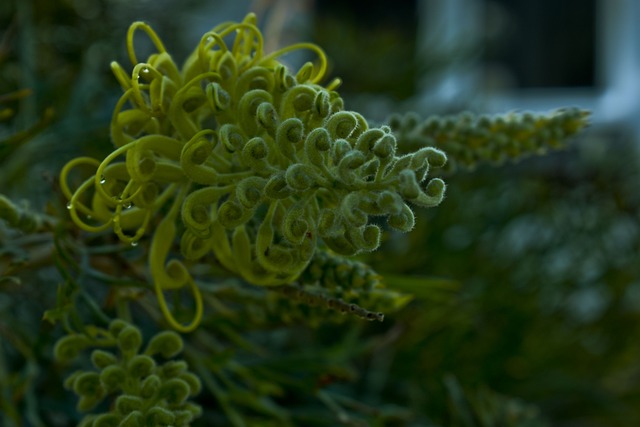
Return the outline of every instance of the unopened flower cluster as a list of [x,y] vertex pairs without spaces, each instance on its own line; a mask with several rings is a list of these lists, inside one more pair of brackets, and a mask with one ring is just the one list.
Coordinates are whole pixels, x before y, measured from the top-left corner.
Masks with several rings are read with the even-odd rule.
[[404,115],[394,114],[388,118],[388,123],[397,139],[400,151],[409,152],[425,147],[434,147],[445,151],[449,159],[447,166],[450,170],[457,166],[472,168],[481,162],[500,163],[506,160],[515,160],[532,155],[544,154],[548,151],[565,146],[567,141],[588,125],[589,112],[578,108],[562,108],[547,113],[515,112],[499,115],[476,115],[470,112],[465,112],[451,116],[433,116],[423,119],[416,113],[410,112]]
[[[63,171],[62,189],[68,197],[71,216],[80,227],[91,232],[112,228],[122,241],[135,245],[147,234],[153,234],[149,252],[149,262],[161,307],[174,327],[189,330],[197,324],[179,325],[167,310],[162,291],[191,286],[200,313],[203,305],[185,262],[202,260],[212,253],[222,266],[255,285],[277,285],[290,283],[299,277],[321,244],[344,256],[377,249],[380,243],[382,218],[390,228],[406,232],[415,226],[411,205],[428,207],[440,204],[446,187],[440,178],[427,179],[431,167],[442,167],[446,161],[445,153],[429,146],[405,155],[396,154],[396,140],[389,127],[370,128],[361,114],[344,110],[343,101],[335,90],[341,81],[336,79],[324,87],[318,84],[325,76],[326,58],[317,46],[302,42],[265,55],[261,34],[255,25],[255,16],[250,15],[241,23],[224,23],[204,35],[194,51],[180,70],[148,24],[134,23],[128,34],[129,55],[134,67],[130,76],[116,62],[111,66],[124,91],[114,111],[110,134],[117,148],[102,161],[83,157],[70,162]],[[316,63],[307,62],[293,75],[277,58],[296,49],[309,49],[319,57]],[[158,51],[143,62],[138,61],[133,45],[135,31],[142,30],[150,37]],[[70,171],[80,164],[95,166],[95,175],[72,191],[66,179]],[[179,239],[181,257],[168,260],[175,240]]]

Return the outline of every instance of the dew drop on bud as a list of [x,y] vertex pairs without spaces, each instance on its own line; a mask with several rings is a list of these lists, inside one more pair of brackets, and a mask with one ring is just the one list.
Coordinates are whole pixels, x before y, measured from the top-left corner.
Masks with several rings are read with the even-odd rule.
[[132,241],[131,244],[132,247],[134,247],[138,246],[138,241]]
[[126,202],[124,203],[123,204],[123,209],[130,209],[132,207],[132,203],[130,202]]
[[106,181],[106,179],[104,175],[101,175],[100,179],[99,183],[100,181],[100,184],[104,184]]
[[71,202],[69,201],[66,206],[67,209],[70,210],[71,210],[73,206]]

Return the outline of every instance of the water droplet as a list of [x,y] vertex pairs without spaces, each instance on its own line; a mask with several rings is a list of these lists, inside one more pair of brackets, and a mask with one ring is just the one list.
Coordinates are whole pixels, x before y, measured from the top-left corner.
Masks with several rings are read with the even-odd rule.
[[206,42],[208,43],[213,42],[214,39],[213,36],[210,35],[206,37]]
[[132,203],[130,201],[128,202],[124,202],[123,205],[123,209],[130,209],[132,207]]
[[131,244],[132,247],[134,247],[138,246],[138,241],[132,241]]
[[66,206],[67,209],[70,210],[71,210],[73,206],[71,202],[72,201],[69,201]]
[[104,175],[101,175],[100,179],[99,183],[100,181],[100,184],[104,184],[106,181],[106,179]]
[[142,73],[140,74],[148,74],[150,71],[149,67],[145,67],[147,66],[143,67],[142,67],[140,72]]

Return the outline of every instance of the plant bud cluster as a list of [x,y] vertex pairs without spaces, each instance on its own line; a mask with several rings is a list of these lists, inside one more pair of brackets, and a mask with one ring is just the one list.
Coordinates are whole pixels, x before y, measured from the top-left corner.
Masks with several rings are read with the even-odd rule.
[[[152,337],[142,354],[142,335],[138,328],[117,318],[99,338],[92,338],[82,334],[71,334],[60,339],[55,345],[54,354],[57,361],[68,362],[90,347],[101,347],[91,352],[91,361],[95,370],[78,370],[65,379],[65,387],[79,395],[77,409],[82,412],[89,412],[111,395],[113,403],[109,412],[86,415],[79,425],[83,427],[128,427],[166,425],[188,427],[201,413],[201,408],[187,400],[200,392],[201,386],[199,378],[188,370],[188,364],[181,360],[167,360],[161,365],[153,358],[159,356],[166,360],[177,356],[183,350],[183,342],[179,335],[172,331],[161,332]],[[118,353],[104,350],[105,347],[117,347]]]
[[[255,15],[249,14],[243,22],[223,24],[206,33],[180,70],[149,25],[140,22],[132,24],[127,39],[133,70],[130,76],[115,62],[111,66],[124,92],[114,111],[110,134],[117,148],[102,161],[86,158],[73,159],[62,171],[62,189],[68,198],[71,217],[85,231],[99,231],[112,228],[122,241],[135,245],[148,233],[153,234],[148,260],[162,308],[173,326],[186,331],[195,327],[196,320],[187,326],[178,324],[169,314],[161,292],[190,286],[199,305],[202,300],[186,265],[213,255],[222,266],[253,284],[270,286],[291,283],[301,275],[321,243],[342,256],[378,249],[381,236],[381,218],[392,228],[406,233],[414,227],[413,206],[431,207],[441,203],[446,187],[440,178],[428,178],[432,167],[443,167],[447,158],[441,150],[429,146],[399,156],[395,137],[388,125],[372,129],[360,114],[344,110],[344,102],[335,90],[340,82],[337,78],[325,87],[318,84],[326,72],[326,57],[316,45],[301,43],[265,55],[262,36],[255,24]],[[293,75],[277,58],[297,49],[310,49],[319,56],[318,64],[308,62]],[[145,32],[158,50],[144,62],[139,62],[132,43],[137,29]],[[95,167],[96,173],[72,192],[66,180],[71,170],[80,165]],[[174,242],[179,242],[180,256],[170,259]]]
[[397,139],[399,149],[406,153],[425,147],[433,147],[443,150],[449,158],[448,168],[459,166],[470,168],[481,162],[500,163],[508,159],[515,160],[529,155],[546,153],[550,149],[562,148],[570,138],[588,125],[589,112],[576,108],[563,108],[546,114],[520,113],[513,112],[503,115],[476,115],[466,112],[453,116],[432,116],[423,120],[417,113],[411,112],[404,115],[396,114],[389,117],[388,123]]

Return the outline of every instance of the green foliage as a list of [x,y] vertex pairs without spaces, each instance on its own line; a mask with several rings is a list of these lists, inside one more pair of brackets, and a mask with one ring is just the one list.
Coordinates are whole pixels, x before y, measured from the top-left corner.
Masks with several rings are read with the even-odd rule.
[[457,427],[491,427],[495,426],[514,427],[545,427],[549,425],[541,417],[537,408],[515,399],[507,397],[486,388],[480,389],[473,393],[465,392],[454,377],[446,377],[445,382],[449,396],[449,402],[451,410],[451,420],[449,425]]
[[152,356],[160,355],[164,360],[178,355],[182,351],[183,343],[179,335],[171,331],[160,332],[151,338],[143,354],[139,354],[142,344],[142,335],[138,328],[116,318],[100,339],[95,339],[82,334],[66,335],[57,342],[54,349],[55,358],[62,362],[69,362],[77,358],[83,352],[93,347],[114,348],[118,354],[98,348],[93,350],[90,357],[94,369],[89,371],[79,369],[65,379],[65,386],[79,396],[77,410],[83,412],[91,412],[107,398],[113,402],[108,412],[87,414],[79,424],[87,427],[157,425],[189,426],[201,413],[201,407],[187,401],[199,393],[202,387],[199,378],[188,370],[188,365],[183,361],[168,360],[159,365]]

